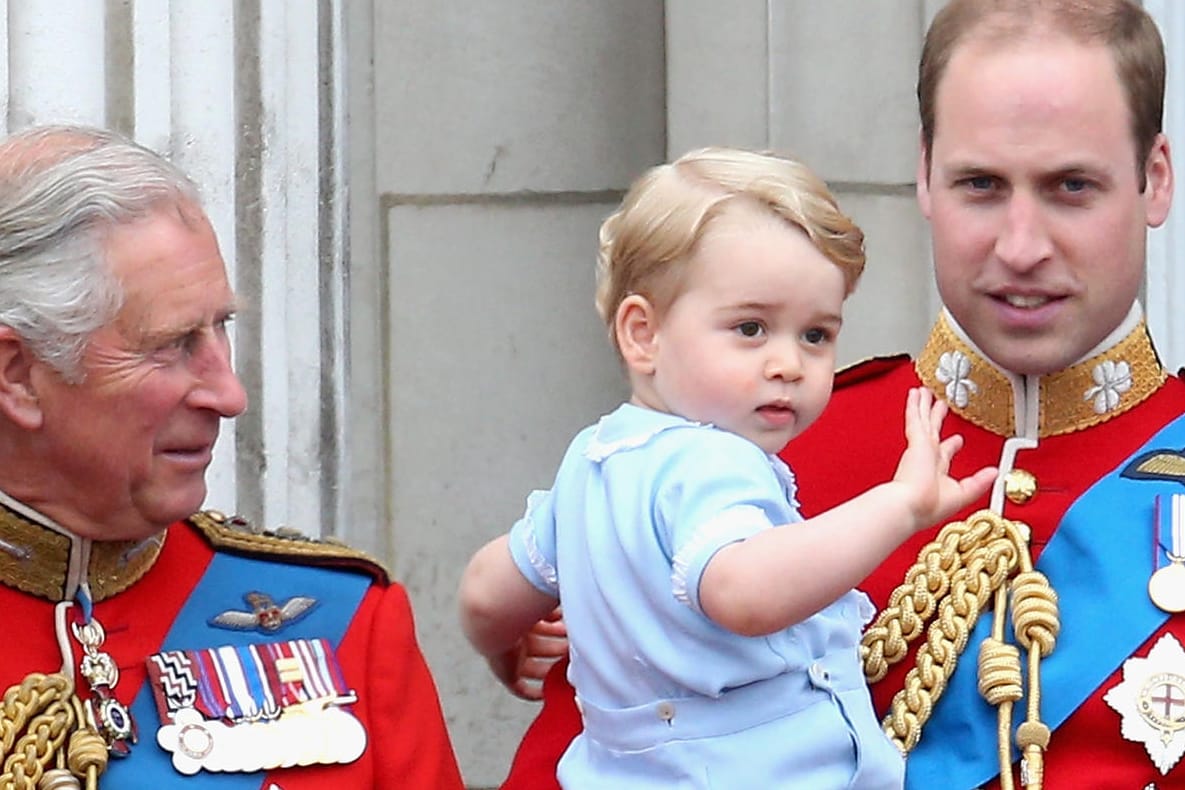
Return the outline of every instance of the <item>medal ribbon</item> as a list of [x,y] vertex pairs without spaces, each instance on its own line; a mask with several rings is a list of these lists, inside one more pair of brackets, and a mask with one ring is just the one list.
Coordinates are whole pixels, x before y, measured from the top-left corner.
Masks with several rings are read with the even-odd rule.
[[316,699],[341,697],[349,692],[340,673],[340,668],[331,652],[323,640],[302,640],[298,645],[304,664],[304,670],[308,679],[314,690],[312,698]]
[[[226,719],[228,723],[277,718],[285,707],[312,699],[341,698],[349,693],[332,650],[323,639],[220,647],[194,651],[166,651],[151,658],[163,670],[166,665],[187,665],[198,692],[183,698],[172,692],[161,676],[149,678],[162,693],[157,705],[170,717],[182,707],[194,707],[208,720]],[[299,662],[299,680],[282,683],[275,661],[285,659]]]
[[261,654],[260,645],[251,645],[244,647],[238,648],[245,664],[250,667],[255,678],[261,698],[257,701],[262,702],[261,715],[268,720],[278,717],[281,711],[281,707],[278,703],[276,696],[278,680],[274,667],[270,667]]
[[[198,703],[199,683],[195,674],[193,661],[184,651],[172,651],[164,654],[154,654],[150,658],[161,678],[160,684],[164,693],[166,706],[170,713],[185,707],[194,707],[201,710],[202,706]],[[154,670],[149,668],[149,682],[154,682],[151,677]]]
[[[1167,497],[1180,490],[1180,481],[1121,478],[1120,474],[1131,459],[1154,448],[1185,448],[1185,417],[1180,417],[1151,437],[1146,444],[1083,494],[1067,511],[1036,564],[1057,591],[1061,628],[1054,651],[1041,665],[1041,718],[1054,730],[1166,621],[1169,615],[1152,604],[1144,584],[1149,576],[1146,536],[1153,520],[1156,495]],[[917,746],[906,759],[906,788],[975,788],[997,776],[999,771],[996,750],[997,712],[978,693],[976,649],[966,649]],[[990,635],[992,617],[986,612],[981,615],[967,644],[975,647]],[[1013,762],[1019,757],[1014,745]],[[1014,728],[1024,720],[1017,716]]]
[[207,719],[219,719],[230,716],[231,710],[230,702],[223,690],[225,685],[218,680],[218,669],[214,656],[207,651],[186,651],[197,671],[199,709]]
[[[296,595],[316,597],[319,605],[283,629],[284,639],[324,639],[324,650],[336,649],[371,583],[369,577],[353,572],[255,560],[251,558],[221,553],[216,554],[177,615],[159,651],[188,650],[191,659],[209,651],[191,649],[196,645],[227,645],[241,648],[266,638],[258,631],[234,631],[211,626],[207,621],[216,611],[243,608],[244,579],[267,579],[266,591],[280,601]],[[182,778],[174,769],[171,754],[158,746],[152,736],[142,739],[128,759],[110,761],[104,775],[104,785],[129,790],[151,790],[178,785],[182,779],[187,790],[258,790],[267,772],[239,773],[217,773],[206,771]],[[130,709],[143,728],[160,723],[151,683],[144,683]],[[222,704],[221,717],[231,701],[216,699],[223,692],[210,688],[211,704]],[[203,709],[203,692],[198,692],[198,708],[209,718],[209,712]],[[206,674],[204,664],[198,676]]]
[[[284,680],[277,670],[278,696],[281,707],[286,707],[299,702],[307,701],[308,697],[304,693],[303,684],[297,680]],[[292,644],[288,642],[282,643],[270,643],[262,646],[271,658],[270,664],[274,669],[280,660],[291,661],[296,659],[295,652]]]
[[1153,572],[1171,564],[1173,556],[1180,559],[1185,551],[1185,536],[1182,531],[1185,527],[1185,495],[1175,494],[1163,501],[1168,502],[1168,518],[1162,516],[1164,506],[1161,499],[1157,498],[1155,514]]
[[331,690],[324,682],[324,673],[319,658],[314,650],[306,643],[298,643],[297,652],[301,660],[307,696],[312,699],[321,699],[331,695]]
[[256,693],[258,684],[252,682],[246,666],[241,661],[236,648],[232,646],[225,646],[210,650],[216,657],[222,675],[226,680],[225,690],[231,701],[231,721],[256,720],[261,714],[262,706],[256,701],[258,697],[262,697],[262,692]]

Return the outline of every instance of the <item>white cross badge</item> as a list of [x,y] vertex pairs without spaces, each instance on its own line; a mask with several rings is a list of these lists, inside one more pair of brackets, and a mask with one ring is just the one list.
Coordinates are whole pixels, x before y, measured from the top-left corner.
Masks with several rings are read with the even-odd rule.
[[1123,681],[1105,694],[1104,701],[1122,716],[1121,733],[1127,740],[1143,743],[1153,762],[1164,776],[1177,763],[1185,752],[1185,738],[1177,738],[1178,733],[1185,728],[1185,650],[1174,636],[1166,633],[1155,644],[1146,658],[1132,657],[1123,663]]

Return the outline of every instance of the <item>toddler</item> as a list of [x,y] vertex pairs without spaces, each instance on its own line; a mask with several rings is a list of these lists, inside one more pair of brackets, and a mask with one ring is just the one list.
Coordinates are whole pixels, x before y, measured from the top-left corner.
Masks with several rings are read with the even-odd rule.
[[570,673],[585,727],[559,762],[559,780],[565,788],[900,788],[904,759],[879,728],[863,676],[858,647],[862,628],[874,613],[869,599],[852,588],[906,538],[963,508],[985,493],[995,477],[991,467],[958,481],[947,474],[961,437],[939,438],[947,406],[925,390],[911,390],[903,409],[907,444],[894,479],[807,521],[797,511],[793,473],[775,454],[819,417],[830,396],[843,308],[864,266],[863,233],[840,209],[824,184],[803,165],[771,154],[715,148],[695,151],[643,174],[601,229],[596,302],[628,375],[632,398],[573,439],[550,490],[532,493],[522,520],[473,556],[461,584],[461,617],[468,640],[496,667],[538,620],[561,602],[570,642]]

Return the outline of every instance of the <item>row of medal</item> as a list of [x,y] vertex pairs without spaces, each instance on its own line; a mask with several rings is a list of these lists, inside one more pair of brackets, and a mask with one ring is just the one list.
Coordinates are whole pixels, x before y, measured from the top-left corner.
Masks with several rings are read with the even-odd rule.
[[172,754],[174,768],[185,775],[206,771],[252,772],[300,765],[346,763],[356,760],[366,748],[366,731],[348,707],[358,699],[346,686],[332,648],[325,639],[302,639],[279,642],[160,652],[148,658],[148,674],[162,725],[156,736],[161,747]]

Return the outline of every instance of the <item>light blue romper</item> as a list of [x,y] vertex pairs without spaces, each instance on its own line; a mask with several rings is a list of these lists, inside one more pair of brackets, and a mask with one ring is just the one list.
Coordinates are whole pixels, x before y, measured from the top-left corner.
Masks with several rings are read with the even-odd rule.
[[861,629],[874,614],[869,598],[854,589],[806,621],[765,637],[742,637],[717,626],[701,612],[697,589],[706,564],[719,548],[780,524],[800,522],[792,473],[782,461],[735,434],[625,403],[572,440],[551,490],[530,495],[525,516],[510,531],[511,552],[520,570],[537,588],[561,599],[571,647],[570,675],[585,726],[561,759],[558,775],[564,788],[801,788],[812,790],[901,788],[904,760],[879,728],[864,681],[858,650]]

